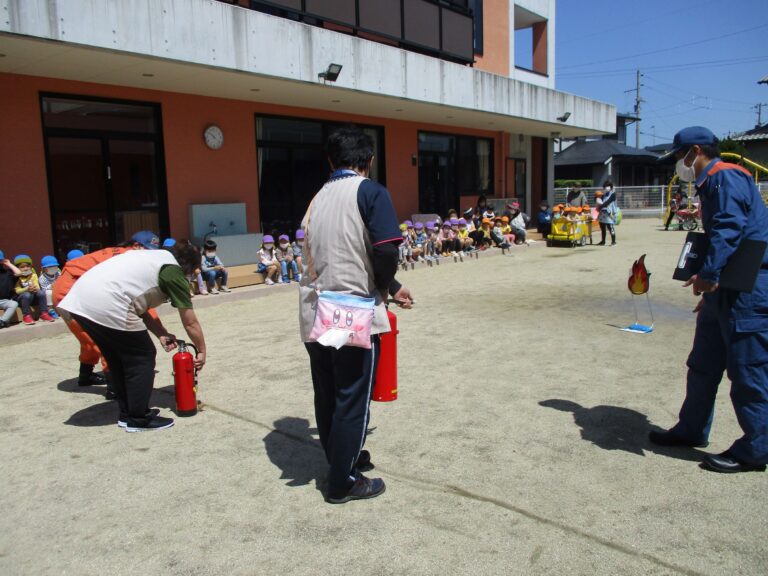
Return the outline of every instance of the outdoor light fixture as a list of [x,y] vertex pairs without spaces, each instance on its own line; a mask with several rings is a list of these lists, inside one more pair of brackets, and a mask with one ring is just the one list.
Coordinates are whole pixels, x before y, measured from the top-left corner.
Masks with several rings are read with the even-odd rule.
[[325,82],[335,82],[337,79],[342,69],[343,65],[331,63],[325,71],[318,74],[318,78],[323,80]]
[[561,122],[566,122],[569,118],[571,115],[571,113],[570,112],[566,112],[561,116],[557,117],[557,120]]

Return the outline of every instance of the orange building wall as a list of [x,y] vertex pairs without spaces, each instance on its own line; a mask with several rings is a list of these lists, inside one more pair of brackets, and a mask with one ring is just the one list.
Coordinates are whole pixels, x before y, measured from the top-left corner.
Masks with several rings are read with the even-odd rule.
[[483,54],[476,57],[475,67],[482,70],[507,77],[510,75],[510,49],[509,11],[510,7],[509,0],[486,0],[483,4]]
[[[0,196],[3,206],[23,196],[24,204],[11,212],[2,214],[3,224],[0,228],[0,247],[8,256],[27,251],[37,262],[43,254],[52,253],[52,237],[39,99],[39,92],[49,92],[160,103],[161,107],[170,228],[171,235],[178,238],[189,237],[189,204],[246,202],[247,227],[250,232],[260,231],[255,114],[266,114],[363,123],[384,127],[387,186],[391,193],[398,216],[403,219],[418,211],[418,166],[413,166],[412,157],[418,154],[418,130],[481,136],[495,139],[494,174],[497,196],[504,190],[504,139],[501,133],[408,122],[251,102],[18,75],[0,74],[0,132]],[[224,146],[218,151],[208,150],[201,136],[205,127],[212,123],[219,125],[224,133]],[[461,201],[468,206],[475,202],[476,197],[463,197]]]

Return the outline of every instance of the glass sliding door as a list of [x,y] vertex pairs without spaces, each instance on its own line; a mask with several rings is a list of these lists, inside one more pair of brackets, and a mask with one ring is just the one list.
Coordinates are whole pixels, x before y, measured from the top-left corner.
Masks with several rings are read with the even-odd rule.
[[137,230],[148,229],[162,235],[168,234],[168,220],[159,114],[159,106],[129,102],[115,102],[60,95],[43,95],[40,100],[44,128],[50,204],[56,254],[61,259],[73,248],[88,252],[128,240]]

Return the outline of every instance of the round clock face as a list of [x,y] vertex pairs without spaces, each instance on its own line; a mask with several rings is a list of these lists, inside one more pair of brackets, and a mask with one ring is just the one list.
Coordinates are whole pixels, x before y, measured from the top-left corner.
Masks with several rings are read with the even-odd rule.
[[206,128],[204,132],[204,140],[206,144],[210,149],[217,150],[221,148],[223,144],[224,137],[221,128],[215,125],[211,125]]

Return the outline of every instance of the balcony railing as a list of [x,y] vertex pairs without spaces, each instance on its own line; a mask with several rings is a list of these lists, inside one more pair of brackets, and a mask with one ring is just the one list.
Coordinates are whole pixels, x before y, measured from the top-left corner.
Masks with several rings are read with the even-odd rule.
[[474,62],[473,39],[473,15],[466,0],[255,0],[245,1],[231,0],[230,3],[312,24],[398,46],[402,48],[469,65]]

